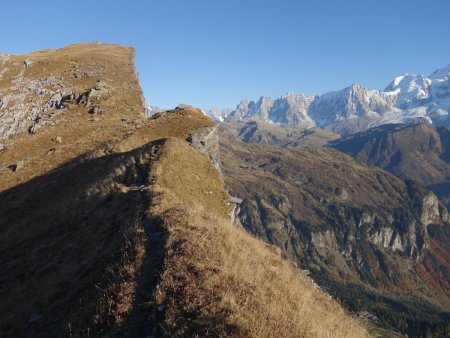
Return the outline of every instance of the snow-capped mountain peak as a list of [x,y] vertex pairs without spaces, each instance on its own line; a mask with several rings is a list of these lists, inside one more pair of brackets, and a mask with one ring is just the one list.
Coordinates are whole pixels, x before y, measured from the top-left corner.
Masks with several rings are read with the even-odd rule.
[[446,77],[448,79],[450,76],[450,63],[449,65],[443,68],[435,70],[433,73],[428,76],[428,78],[433,79],[438,79],[445,80]]
[[428,78],[421,75],[404,74],[404,75],[395,78],[388,87],[384,90],[388,92],[390,91],[394,92],[398,96],[396,104],[401,109],[407,109],[417,101],[426,99],[429,95],[429,87],[432,81]]
[[219,114],[222,118],[217,118],[215,113],[208,114],[218,121],[237,120],[251,118],[292,127],[310,128],[316,126],[344,134],[352,133],[382,124],[391,123],[432,123],[436,125],[450,126],[450,64],[448,66],[435,71],[429,76],[406,74],[397,77],[383,90],[377,90],[369,89],[360,84],[355,83],[341,90],[326,93],[320,96],[315,96],[307,94],[295,94],[290,92],[276,99],[268,97],[260,97],[256,102],[248,99],[241,101],[233,111],[229,111],[225,114]]

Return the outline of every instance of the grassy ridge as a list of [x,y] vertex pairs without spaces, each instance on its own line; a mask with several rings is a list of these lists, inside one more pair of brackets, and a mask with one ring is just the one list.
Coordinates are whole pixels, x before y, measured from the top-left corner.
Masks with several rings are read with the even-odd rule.
[[161,331],[168,336],[239,336],[264,337],[363,337],[368,335],[356,321],[347,316],[339,305],[313,286],[298,270],[295,266],[282,259],[278,250],[252,237],[242,229],[235,227],[229,220],[227,207],[223,205],[224,195],[222,182],[207,159],[197,153],[182,141],[169,139],[160,158],[152,170],[153,190],[158,196],[151,212],[163,215],[165,229],[168,233],[166,257],[162,277],[156,293],[156,302],[166,310]]

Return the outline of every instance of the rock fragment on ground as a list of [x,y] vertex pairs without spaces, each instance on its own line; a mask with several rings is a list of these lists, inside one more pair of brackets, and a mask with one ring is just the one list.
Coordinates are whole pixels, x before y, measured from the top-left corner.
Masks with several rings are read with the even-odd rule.
[[8,166],[8,167],[12,172],[16,172],[24,168],[25,164],[25,161],[21,160],[15,163]]
[[62,138],[59,136],[57,136],[52,139],[54,142],[60,144],[58,143],[62,143]]

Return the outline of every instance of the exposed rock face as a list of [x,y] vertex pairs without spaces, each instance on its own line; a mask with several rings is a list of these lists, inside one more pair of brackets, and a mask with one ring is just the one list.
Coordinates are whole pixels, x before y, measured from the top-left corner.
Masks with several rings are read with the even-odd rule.
[[112,88],[103,78],[107,73],[105,64],[95,63],[87,64],[80,61],[75,52],[72,57],[65,53],[67,49],[51,50],[44,53],[33,53],[26,55],[19,55],[15,56],[2,54],[0,58],[0,104],[0,139],[4,140],[27,131],[34,134],[42,127],[56,125],[65,121],[64,114],[72,107],[77,104],[81,106],[90,106],[92,100],[99,102],[112,93]]
[[102,80],[98,80],[94,87],[89,90],[89,92],[88,96],[94,98],[100,99],[103,95],[104,96],[110,95],[112,92],[112,87]]
[[[426,226],[430,224],[440,224],[446,221],[445,209],[434,194],[416,185],[412,182],[405,185],[402,181],[382,171],[361,166],[351,159],[331,150],[315,148],[305,148],[299,151],[256,145],[233,144],[236,149],[233,153],[229,145],[222,145],[226,155],[225,178],[229,177],[230,186],[238,192],[246,191],[234,179],[239,180],[246,176],[262,178],[260,190],[251,190],[253,201],[244,198],[244,206],[249,213],[243,221],[252,224],[252,231],[257,231],[255,227],[260,221],[255,220],[254,208],[261,210],[266,227],[279,232],[297,223],[305,223],[313,227],[347,227],[352,224],[351,228],[347,229],[345,236],[354,239],[366,235],[372,242],[393,250],[399,250],[411,258],[419,257],[423,248],[422,242],[426,241]],[[298,203],[295,199],[297,194],[302,195],[303,201],[309,195],[308,202]],[[273,186],[265,196],[266,185]],[[269,182],[263,183],[263,175],[267,175]],[[297,213],[300,219],[292,220]],[[271,182],[272,176],[279,183]],[[329,234],[322,238],[331,238]],[[250,198],[248,191],[244,194]],[[392,208],[386,208],[390,203]],[[328,161],[327,165],[321,161]]]
[[422,207],[421,222],[426,226],[433,223],[440,223],[442,219],[446,219],[444,215],[441,216],[439,210],[439,201],[437,197],[434,193],[430,193],[423,198]]
[[[231,212],[230,213],[231,222],[236,224],[238,225],[242,225],[239,220],[238,216],[241,210],[240,204],[241,205],[243,201],[243,200],[237,197],[230,196],[225,202],[225,204],[231,206],[232,208]],[[220,175],[221,174],[223,172],[219,171]]]
[[315,126],[315,122],[308,116],[308,109],[315,97],[307,94],[297,94],[289,93],[284,96],[275,100],[267,97],[262,97],[256,102],[247,99],[240,102],[236,109],[223,118],[227,120],[239,120],[251,118],[256,118],[265,121],[304,128],[310,128]]
[[219,142],[218,125],[213,125],[215,126],[199,128],[189,135],[187,141],[197,150],[201,153],[207,155],[216,169],[221,173],[220,150]]
[[327,230],[324,232],[315,232],[311,233],[311,243],[318,249],[324,249],[332,251],[337,251],[339,248],[338,243],[337,245],[336,237],[333,230]]
[[24,64],[25,68],[29,68],[29,67],[33,62],[32,60],[28,59],[27,58],[24,62]]
[[25,164],[25,161],[21,161],[23,160],[19,161],[9,166],[9,168],[12,172],[16,172],[24,168]]
[[[3,65],[5,71],[0,79],[0,81],[10,81],[11,87],[0,89],[0,96],[2,100],[0,111],[1,122],[0,123],[0,139],[6,139],[13,135],[19,134],[27,130],[34,120],[41,119],[45,116],[52,119],[50,110],[62,108],[61,101],[65,91],[74,92],[70,84],[66,83],[62,77],[57,77],[50,75],[41,78],[27,77],[27,73],[32,70],[31,66],[21,69],[17,72],[19,65],[19,61],[15,58]],[[61,88],[65,88],[62,93]],[[36,63],[33,67],[37,67]]]

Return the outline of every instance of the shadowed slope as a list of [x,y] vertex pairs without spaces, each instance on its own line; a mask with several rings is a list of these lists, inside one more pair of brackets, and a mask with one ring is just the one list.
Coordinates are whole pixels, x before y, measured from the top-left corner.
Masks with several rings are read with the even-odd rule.
[[146,186],[148,167],[155,145],[151,144],[143,148],[126,154],[116,154],[84,161],[76,160],[43,176],[31,180],[24,184],[1,193],[0,200],[2,207],[0,211],[1,263],[1,298],[3,313],[1,325],[2,333],[8,335],[61,336],[71,332],[101,332],[110,326],[119,328],[134,296],[135,279],[143,260],[146,239],[142,230],[143,214],[148,204],[148,192]]
[[[365,335],[362,329],[341,310],[339,306],[313,287],[293,266],[282,260],[276,250],[251,237],[244,231],[234,227],[229,220],[230,207],[225,205],[226,194],[219,174],[207,158],[199,154],[182,140],[171,139],[154,142],[129,152],[84,160],[78,159],[45,175],[2,193],[0,203],[9,207],[1,210],[1,248],[2,286],[0,298],[6,314],[0,325],[3,334],[45,337],[73,333],[139,336],[157,325],[145,321],[152,311],[159,313],[156,307],[148,307],[159,270],[163,274],[155,297],[156,304],[167,306],[160,333],[181,336],[188,334],[222,334],[244,336],[278,335],[289,336],[322,336],[327,332],[344,337]],[[152,236],[161,236],[159,242],[152,240]],[[161,260],[166,255],[165,264],[161,270]],[[166,254],[161,252],[167,239]],[[146,228],[150,231],[146,237],[143,232]]]

